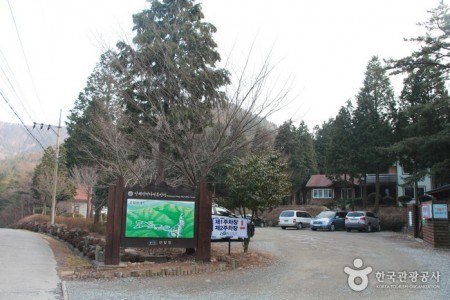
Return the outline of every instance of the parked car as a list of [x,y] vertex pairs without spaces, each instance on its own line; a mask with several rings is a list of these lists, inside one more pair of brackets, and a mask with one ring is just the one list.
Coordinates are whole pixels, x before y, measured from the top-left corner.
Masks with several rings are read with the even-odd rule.
[[379,219],[377,215],[371,212],[365,211],[353,211],[348,213],[345,219],[345,226],[348,233],[353,229],[360,231],[364,230],[368,232],[375,231],[381,231],[381,225]]
[[261,218],[256,216],[252,219],[252,215],[247,215],[246,217],[249,221],[253,221],[252,222],[255,227],[261,227],[261,228],[266,226],[265,221],[265,220]]
[[315,217],[311,221],[310,226],[311,230],[315,231],[318,229],[326,229],[332,231],[339,229],[345,229],[345,218],[348,212],[342,211],[337,211],[327,210],[320,213]]
[[279,221],[278,226],[279,226],[283,229],[286,229],[288,227],[294,227],[298,229],[309,226],[310,222],[312,218],[310,214],[309,213],[304,211],[290,210],[284,210],[286,211],[282,211],[279,217]]

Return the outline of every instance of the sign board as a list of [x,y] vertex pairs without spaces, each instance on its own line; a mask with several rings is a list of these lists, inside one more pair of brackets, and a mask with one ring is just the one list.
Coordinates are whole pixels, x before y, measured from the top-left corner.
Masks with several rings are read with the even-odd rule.
[[432,203],[430,202],[426,202],[428,203],[422,203],[421,211],[422,213],[422,219],[431,219],[432,217]]
[[195,242],[196,206],[196,196],[191,192],[187,192],[182,190],[154,188],[145,190],[133,189],[125,190],[125,196],[123,207],[121,245],[132,247],[177,247],[194,248],[196,244]]
[[448,219],[448,211],[447,204],[433,204],[433,218],[438,219]]
[[213,227],[211,239],[222,239],[227,238],[231,239],[236,238],[248,238],[247,227],[248,220],[245,218],[235,218],[214,216],[212,218],[212,223]]
[[413,226],[412,213],[412,211],[408,211],[408,226],[411,227]]

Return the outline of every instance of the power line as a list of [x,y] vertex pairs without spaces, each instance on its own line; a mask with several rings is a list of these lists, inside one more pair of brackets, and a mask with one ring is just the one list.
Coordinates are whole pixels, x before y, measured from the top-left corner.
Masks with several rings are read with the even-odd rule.
[[15,110],[5,96],[1,90],[0,89],[0,94],[4,100],[16,116],[18,118],[25,129],[34,139],[40,146],[44,151],[45,149],[41,143],[33,134],[27,127],[24,123],[23,121]]
[[[29,113],[24,104],[21,100],[17,91],[15,87],[11,81],[8,75],[2,66],[0,64],[0,69],[14,94],[18,100],[22,107],[25,112],[31,121],[32,119]],[[11,74],[13,78],[13,80],[18,81],[16,80],[15,79],[14,74]],[[4,57],[2,52],[0,48],[0,54]],[[6,61],[5,61],[7,65],[7,68],[10,68],[9,67]],[[20,90],[20,85],[19,88]]]
[[[5,80],[9,83],[10,88],[15,96],[15,97],[19,102],[21,105],[23,110],[27,115],[30,121],[32,122],[32,118],[29,112],[20,97],[19,92],[23,95],[20,85],[17,80],[4,54],[0,48],[0,55],[2,60],[6,67],[6,71],[0,64],[0,68],[4,76],[3,76]],[[18,91],[16,88],[12,81],[11,83],[10,77],[11,77],[18,87]],[[41,132],[39,132],[39,134],[42,140],[44,138]],[[12,106],[11,101],[9,104],[10,108]],[[9,76],[8,74],[9,71]]]
[[22,52],[27,68],[29,76],[31,80],[34,92],[39,103],[42,108],[42,103],[38,94],[36,87],[31,71],[26,54],[25,53],[24,47],[20,36],[16,22],[11,5],[9,0],[7,0],[8,4],[11,14],[16,32],[20,45]]

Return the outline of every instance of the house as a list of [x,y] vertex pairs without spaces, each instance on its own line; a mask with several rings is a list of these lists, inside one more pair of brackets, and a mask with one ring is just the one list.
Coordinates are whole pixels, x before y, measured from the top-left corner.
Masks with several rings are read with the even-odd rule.
[[[409,185],[405,185],[405,181],[408,177],[410,174],[406,172],[405,171],[401,166],[401,165],[397,163],[396,165],[397,169],[397,195],[398,197],[403,196],[409,196],[412,198],[410,199],[415,199],[414,190],[413,186]],[[429,175],[426,175],[422,180],[418,182],[418,197],[423,196],[426,192],[431,190],[432,185],[431,183],[431,179]]]
[[85,219],[87,215],[87,206],[88,198],[87,193],[82,189],[77,187],[76,191],[76,195],[75,195],[73,200],[66,201],[62,201],[57,204],[57,209],[59,213],[64,213],[73,214],[71,213],[82,215]]
[[[354,180],[353,184],[349,182],[335,180],[331,180],[327,175],[312,175],[306,185],[307,191],[307,201],[311,204],[324,205],[340,199],[351,199],[352,192],[355,198],[360,197],[365,194],[368,195],[376,192],[376,174],[367,174],[361,177],[361,180]],[[405,172],[400,163],[396,163],[388,169],[386,173],[379,174],[380,191],[381,197],[389,196],[395,199],[406,194],[415,200],[413,187],[405,184],[409,174]],[[419,197],[431,190],[431,178],[427,175],[424,179],[418,182],[418,191]]]
[[358,186],[358,181],[356,178],[353,183],[348,180],[346,182],[344,179],[338,180],[332,180],[326,175],[319,174],[321,175],[312,175],[306,185],[307,191],[307,200],[309,204],[318,205],[325,205],[341,199],[350,199],[353,197],[360,197],[360,190]]

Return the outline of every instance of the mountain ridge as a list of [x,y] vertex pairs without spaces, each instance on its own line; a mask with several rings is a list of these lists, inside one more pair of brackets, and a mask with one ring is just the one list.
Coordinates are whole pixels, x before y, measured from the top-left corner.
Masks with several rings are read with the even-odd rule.
[[[49,130],[47,125],[42,126],[38,125],[34,128],[30,125],[25,127],[35,136],[38,141],[35,140],[25,128],[21,124],[9,123],[0,121],[0,161],[8,159],[13,159],[15,156],[43,152],[42,146],[44,149],[50,146],[56,144],[57,135],[51,128]],[[60,144],[67,138],[67,131],[65,127],[62,127],[60,135]]]

